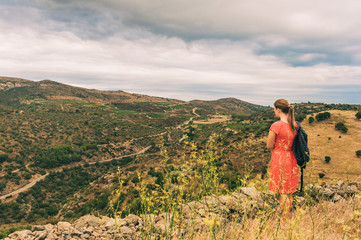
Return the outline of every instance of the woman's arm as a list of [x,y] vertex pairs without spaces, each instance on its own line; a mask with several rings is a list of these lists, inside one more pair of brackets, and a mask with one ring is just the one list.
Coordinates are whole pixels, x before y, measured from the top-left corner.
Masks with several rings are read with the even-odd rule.
[[267,141],[267,148],[270,149],[274,149],[275,144],[276,134],[271,130],[270,129]]

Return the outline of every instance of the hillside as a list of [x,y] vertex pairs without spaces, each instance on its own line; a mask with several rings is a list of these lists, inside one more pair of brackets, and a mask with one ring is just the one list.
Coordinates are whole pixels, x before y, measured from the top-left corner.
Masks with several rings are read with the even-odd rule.
[[[196,107],[187,102],[177,100],[126,93],[121,91],[102,91],[80,88],[58,83],[48,80],[35,82],[26,80],[2,77],[0,81],[0,133],[1,137],[0,152],[0,192],[3,203],[0,209],[1,223],[24,221],[33,221],[50,218],[55,215],[72,217],[91,212],[94,208],[104,211],[106,204],[102,205],[109,195],[114,184],[113,180],[118,167],[125,170],[124,177],[129,183],[129,189],[136,184],[129,181],[136,177],[135,169],[158,165],[162,158],[159,147],[163,145],[168,146],[170,155],[175,158],[182,155],[184,146],[182,139],[187,136],[200,142],[207,140],[212,131],[224,135],[228,132],[220,122],[217,126],[193,125],[191,119],[212,117],[212,113],[217,114],[231,114],[224,107],[221,111]],[[246,114],[254,114],[264,108],[258,107]],[[27,190],[15,195],[12,191],[23,188]],[[133,200],[136,195],[129,193],[128,198]],[[228,153],[236,157],[236,151],[232,150]],[[40,188],[42,194],[37,194]],[[37,183],[33,186],[26,184]],[[216,108],[217,104],[212,103]]]
[[[319,173],[325,174],[324,179],[325,181],[332,180],[354,181],[359,182],[361,181],[361,158],[358,158],[355,153],[357,150],[361,150],[361,144],[360,140],[361,134],[361,121],[355,118],[356,111],[329,110],[328,112],[331,114],[331,118],[324,121],[318,122],[317,121],[311,124],[306,120],[302,124],[309,135],[309,145],[311,153],[311,163],[305,172],[315,179],[319,178]],[[344,123],[348,129],[347,133],[343,133],[340,131],[335,129],[335,125],[339,122]],[[325,156],[332,157],[329,163],[325,163]],[[307,119],[312,116],[310,114]]]
[[[201,179],[198,173],[222,173],[211,177],[219,181],[219,191],[224,193],[237,191],[252,179],[267,179],[267,169],[271,152],[264,148],[269,127],[275,121],[273,109],[256,105],[232,98],[209,101],[196,100],[188,102],[116,91],[100,91],[74,87],[47,80],[36,82],[20,79],[0,78],[0,200],[0,224],[5,228],[14,224],[22,225],[75,219],[89,213],[110,214],[109,208],[115,204],[123,216],[130,214],[141,214],[141,192],[163,192],[159,188],[176,189],[184,184],[183,201],[197,201],[209,193],[206,188],[199,192]],[[306,183],[341,179],[347,182],[360,179],[349,177],[354,173],[358,174],[360,169],[349,166],[359,160],[354,153],[359,148],[360,122],[355,119],[355,113],[360,110],[360,105],[310,103],[295,104],[298,119],[309,134],[312,159],[306,170]],[[331,119],[308,124],[308,118],[322,111],[330,111]],[[335,130],[335,123],[343,121],[350,130],[345,134]],[[324,156],[331,156],[330,164],[324,164]],[[319,173],[325,174],[323,179],[319,179]]]

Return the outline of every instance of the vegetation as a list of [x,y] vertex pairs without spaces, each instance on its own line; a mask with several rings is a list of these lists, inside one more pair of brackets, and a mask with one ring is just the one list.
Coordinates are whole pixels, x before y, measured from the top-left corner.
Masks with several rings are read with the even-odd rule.
[[357,150],[356,152],[356,156],[359,157],[361,157],[361,150]]
[[319,121],[323,121],[329,119],[331,116],[332,115],[328,112],[324,112],[322,113],[318,113],[316,116],[316,120]]
[[347,133],[348,129],[344,123],[340,122],[338,122],[337,124],[336,122],[335,129],[338,130],[339,130],[344,133]]
[[309,124],[311,124],[316,120],[312,117],[313,116],[309,117]]
[[330,156],[325,156],[325,162],[328,163],[330,162],[331,158]]
[[361,118],[361,112],[357,112],[356,115],[355,115],[358,120],[360,120]]
[[[156,98],[121,92],[113,93],[74,88],[49,81],[37,82],[25,82],[26,86],[7,89],[0,94],[0,193],[4,195],[48,173],[45,178],[26,191],[3,200],[0,205],[0,223],[5,225],[17,223],[21,224],[57,221],[59,217],[68,220],[90,213],[104,215],[124,216],[130,213],[138,214],[168,212],[173,214],[172,220],[174,224],[179,223],[179,207],[188,202],[197,201],[210,194],[221,195],[239,191],[240,187],[248,185],[265,190],[270,151],[265,148],[265,140],[270,126],[275,120],[273,109],[246,103],[236,99],[225,99],[214,101],[192,101],[188,103],[176,100]],[[295,105],[298,120],[301,121],[313,113],[318,122],[330,118],[325,111],[336,109],[360,111],[360,106],[343,104],[300,103]],[[252,236],[247,224],[260,224],[265,227],[272,227],[267,220],[276,216],[274,203],[267,213],[260,211],[256,218],[238,217],[243,227],[230,228],[229,237]],[[210,236],[222,237],[229,236],[224,232],[220,232],[217,221],[210,216],[207,223],[210,230],[203,234],[206,239]],[[195,124],[196,120],[209,118],[213,114],[226,114],[232,118],[226,122],[210,124]],[[309,204],[302,211],[324,211],[315,208],[310,198],[306,199]],[[149,146],[146,154],[132,155]],[[10,229],[0,232],[8,235]],[[232,231],[239,228],[243,233]],[[265,232],[256,232],[260,237]]]

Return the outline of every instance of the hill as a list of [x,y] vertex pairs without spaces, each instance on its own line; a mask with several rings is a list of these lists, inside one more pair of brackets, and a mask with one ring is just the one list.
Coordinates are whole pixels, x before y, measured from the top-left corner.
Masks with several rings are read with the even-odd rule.
[[[276,120],[272,109],[256,105],[232,98],[221,99],[214,101],[185,101],[127,93],[120,91],[103,91],[74,87],[47,80],[36,82],[20,79],[0,78],[0,195],[0,224],[5,227],[11,224],[43,223],[74,219],[89,213],[109,214],[110,206],[117,206],[123,216],[130,214],[141,214],[141,192],[151,191],[155,194],[161,189],[173,190],[183,186],[184,192],[174,196],[182,196],[183,201],[197,201],[209,193],[208,186],[199,192],[202,180],[199,176],[219,180],[219,191],[224,193],[237,191],[252,179],[267,179],[267,168],[271,152],[264,148],[269,127]],[[325,174],[324,179],[329,180],[349,176],[343,172],[357,169],[347,167],[351,162],[359,160],[352,155],[359,145],[354,144],[359,134],[359,122],[355,120],[354,114],[361,109],[359,105],[310,103],[295,104],[297,116],[309,134],[312,160],[306,170],[306,182],[312,183],[319,181],[319,173]],[[322,111],[330,111],[331,119],[308,124],[308,119]],[[344,135],[333,128],[338,121],[344,122],[350,131]],[[330,155],[330,164],[324,164],[324,157]],[[333,171],[336,166],[341,170],[335,176]],[[12,192],[23,187],[24,191]]]
[[[320,174],[324,174],[323,181],[332,180],[354,181],[359,182],[361,181],[361,159],[355,155],[356,151],[361,150],[361,142],[359,141],[361,134],[361,121],[356,119],[355,115],[358,111],[327,110],[331,115],[330,119],[322,121],[310,123],[307,121],[303,121],[303,125],[309,136],[309,145],[311,153],[311,163],[306,170],[311,178],[318,179]],[[336,129],[335,125],[340,122],[344,123],[348,129],[347,133],[344,133]],[[325,162],[325,156],[329,156],[331,159],[329,163]],[[313,115],[314,118],[316,114],[307,115],[307,120]]]
[[[34,221],[51,218],[55,215],[62,217],[80,216],[96,209],[103,211],[107,205],[105,202],[111,191],[118,167],[124,169],[124,178],[129,181],[127,189],[136,184],[136,169],[155,167],[162,160],[160,149],[162,145],[168,146],[170,155],[175,159],[182,155],[184,146],[182,139],[189,137],[199,142],[206,141],[212,132],[217,132],[222,135],[229,133],[220,122],[217,126],[193,125],[191,120],[198,118],[206,118],[216,114],[230,114],[224,106],[224,101],[212,103],[216,109],[197,107],[183,101],[128,93],[120,91],[99,91],[75,87],[47,80],[37,82],[21,79],[1,77],[0,82],[0,162],[0,192],[3,203],[0,208],[1,224],[22,221]],[[253,114],[264,108],[243,102],[254,107],[244,114]],[[129,201],[137,196],[135,192],[128,195]],[[232,100],[236,104],[241,105],[241,100]],[[18,189],[26,189],[21,192],[12,193]],[[233,150],[228,154],[236,155]],[[233,161],[231,157],[226,161]],[[224,107],[218,107],[217,103]]]

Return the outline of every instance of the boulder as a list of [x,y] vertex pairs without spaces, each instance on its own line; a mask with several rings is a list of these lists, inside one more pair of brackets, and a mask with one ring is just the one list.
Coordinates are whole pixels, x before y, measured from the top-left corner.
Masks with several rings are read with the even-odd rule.
[[32,232],[37,231],[44,231],[45,230],[45,226],[43,225],[33,225],[31,229],[31,231],[34,231]]
[[341,196],[337,194],[335,194],[332,199],[333,202],[337,202],[343,199],[342,196]]
[[23,231],[18,231],[11,234],[8,236],[12,239],[23,240],[27,240],[34,239],[34,236],[33,236],[31,231],[29,230],[21,230]]
[[328,198],[330,198],[334,196],[335,194],[336,193],[329,188],[325,188],[322,193],[324,195]]
[[69,222],[58,222],[57,227],[57,231],[60,232],[68,232],[72,231],[73,227],[72,226]]
[[75,228],[81,231],[83,229],[81,228],[92,227],[97,227],[101,225],[102,224],[102,220],[100,218],[90,215],[86,215],[82,217],[75,221]]
[[123,219],[123,223],[125,223],[125,226],[132,226],[130,227],[138,226],[142,226],[142,220],[139,216],[131,214],[129,215],[125,218]]

